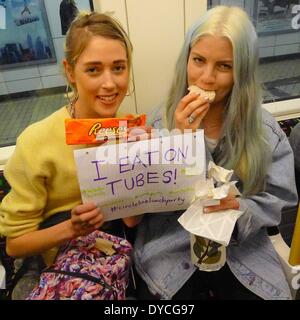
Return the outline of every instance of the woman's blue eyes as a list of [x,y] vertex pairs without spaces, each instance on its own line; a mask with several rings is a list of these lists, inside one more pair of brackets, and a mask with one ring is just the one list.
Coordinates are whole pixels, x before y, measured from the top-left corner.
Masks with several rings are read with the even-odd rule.
[[232,68],[232,66],[228,64],[222,64],[221,63],[220,68],[227,70],[233,69]]
[[[102,72],[102,68],[92,67],[90,67],[86,69],[86,72],[90,74],[97,74]],[[112,72],[116,73],[118,73],[116,74],[121,73],[125,70],[126,70],[126,66],[121,65],[119,66],[115,66],[112,68]]]
[[203,60],[199,58],[196,57],[192,59],[197,63],[199,63],[203,62]]
[[96,70],[96,68],[88,68],[87,71],[89,73],[94,73]]
[[114,68],[112,69],[117,72],[121,72],[126,69],[126,66],[120,65],[118,66],[117,66]]
[[[220,63],[222,64],[217,64],[217,68],[219,68],[221,70],[230,70],[232,69],[232,65],[228,64]],[[194,57],[193,60],[194,60],[196,64],[201,64],[205,63],[204,59],[198,57]]]

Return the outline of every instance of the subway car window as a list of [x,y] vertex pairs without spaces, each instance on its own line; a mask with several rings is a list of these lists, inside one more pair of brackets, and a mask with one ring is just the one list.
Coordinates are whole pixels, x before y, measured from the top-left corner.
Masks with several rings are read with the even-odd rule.
[[233,1],[227,0],[212,0],[208,2],[208,8],[221,4],[228,5],[237,5],[245,9],[252,18],[259,38],[259,43],[260,65],[261,77],[264,84],[264,103],[278,101],[300,97],[300,0],[257,0],[251,1],[237,0]]
[[93,2],[89,0],[63,1],[59,0],[30,0],[24,1],[0,0],[0,148],[15,145],[17,136],[30,124],[46,117],[67,103],[66,90],[66,83],[63,73],[61,62],[63,55],[64,40],[66,32],[78,10],[93,11]]
[[[28,125],[45,117],[68,102],[66,94],[66,83],[62,70],[63,45],[67,28],[78,10],[93,10],[93,1],[89,0],[64,1],[58,0],[32,0],[24,1],[0,0],[0,125],[0,147],[14,145],[18,136]],[[264,86],[264,102],[269,107],[272,102],[277,102],[300,98],[300,0],[286,0],[278,1],[274,0],[254,1],[234,0],[207,0],[207,8],[222,4],[238,5],[244,8],[253,19],[259,38],[260,64],[261,75]],[[70,7],[64,8],[66,1]],[[135,73],[141,67],[137,66]],[[299,107],[299,102],[294,105]]]
[[263,86],[263,97],[264,107],[273,114],[288,137],[293,127],[300,121],[300,114],[299,109],[300,99],[300,0],[256,0],[252,1],[236,0],[208,0],[207,5],[208,9],[217,5],[229,5],[240,6],[249,14],[256,29],[258,36],[260,64],[260,74]]

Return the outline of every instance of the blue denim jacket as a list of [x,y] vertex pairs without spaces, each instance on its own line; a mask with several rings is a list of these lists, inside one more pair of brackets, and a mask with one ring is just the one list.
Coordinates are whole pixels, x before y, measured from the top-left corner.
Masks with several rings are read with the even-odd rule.
[[[237,221],[237,241],[231,241],[227,248],[227,263],[232,272],[243,285],[264,299],[291,299],[290,290],[277,255],[269,238],[265,227],[278,225],[280,222],[282,209],[297,206],[297,195],[295,183],[293,154],[287,138],[272,115],[263,111],[263,121],[273,153],[273,160],[268,171],[266,190],[253,196],[240,198],[240,209],[246,212]],[[150,291],[164,299],[170,299],[180,289],[197,268],[191,263],[190,252],[190,234],[176,221],[183,212],[167,212],[165,213],[149,213],[144,216],[138,228],[134,253],[134,260],[137,271],[148,285]],[[154,122],[156,128],[161,126],[161,117],[157,116]],[[211,157],[207,149],[208,157]]]

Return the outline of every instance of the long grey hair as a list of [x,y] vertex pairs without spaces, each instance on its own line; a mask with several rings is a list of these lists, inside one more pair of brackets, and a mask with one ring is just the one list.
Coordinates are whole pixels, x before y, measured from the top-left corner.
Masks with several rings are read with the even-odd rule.
[[222,134],[225,138],[223,147],[216,160],[218,164],[226,168],[235,170],[243,183],[243,194],[254,194],[264,189],[267,169],[271,159],[271,153],[266,140],[262,125],[261,90],[261,84],[258,77],[258,52],[257,37],[254,27],[245,11],[238,7],[217,6],[210,10],[203,16],[189,29],[176,65],[174,79],[165,105],[167,125],[169,129],[174,128],[174,113],[177,106],[182,97],[187,94],[187,65],[190,51],[200,37],[205,35],[222,36],[226,37],[232,45],[233,51],[233,68],[234,84],[223,113],[223,121]]

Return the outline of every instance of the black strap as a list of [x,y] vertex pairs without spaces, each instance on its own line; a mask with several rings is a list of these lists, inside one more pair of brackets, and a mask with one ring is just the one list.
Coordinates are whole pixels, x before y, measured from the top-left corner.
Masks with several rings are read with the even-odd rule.
[[63,211],[65,212],[60,212],[56,213],[49,217],[45,220],[39,225],[39,229],[45,229],[53,226],[67,220],[71,218],[71,211]]
[[66,275],[78,278],[81,278],[92,282],[97,283],[109,290],[113,292],[114,296],[116,297],[115,289],[114,287],[109,285],[103,280],[90,275],[77,272],[73,272],[61,270],[57,270],[53,268],[47,268],[43,270],[42,273],[53,273]]

